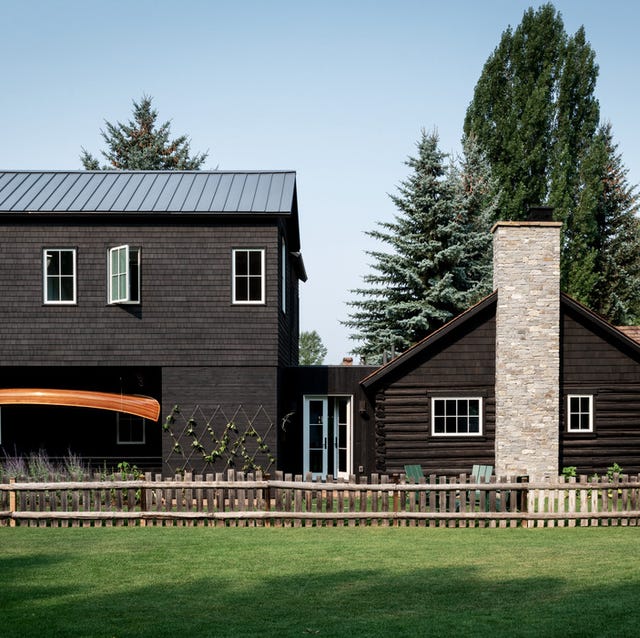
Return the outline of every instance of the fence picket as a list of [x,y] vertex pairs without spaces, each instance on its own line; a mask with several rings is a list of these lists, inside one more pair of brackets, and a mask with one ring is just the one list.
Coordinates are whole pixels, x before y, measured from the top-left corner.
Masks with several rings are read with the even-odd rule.
[[323,482],[276,472],[275,479],[228,470],[225,474],[209,474],[204,477],[187,474],[169,479],[146,474],[142,481],[119,475],[109,480],[79,482],[0,483],[0,525],[60,526],[111,525],[226,526],[374,526],[503,527],[522,525],[527,527],[637,525],[640,517],[640,476],[620,476],[588,480],[584,477],[538,483],[519,483],[512,477],[491,478],[491,482],[473,482],[464,474],[456,478],[432,475],[425,481],[409,483],[401,475],[339,478],[328,476]]

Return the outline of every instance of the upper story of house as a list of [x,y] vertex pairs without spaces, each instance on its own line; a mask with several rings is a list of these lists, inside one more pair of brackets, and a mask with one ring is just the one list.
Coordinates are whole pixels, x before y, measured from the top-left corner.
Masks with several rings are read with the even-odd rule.
[[4,171],[0,173],[0,276],[2,283],[0,365],[235,365],[267,366],[296,364],[298,352],[298,283],[307,278],[301,258],[295,172]]

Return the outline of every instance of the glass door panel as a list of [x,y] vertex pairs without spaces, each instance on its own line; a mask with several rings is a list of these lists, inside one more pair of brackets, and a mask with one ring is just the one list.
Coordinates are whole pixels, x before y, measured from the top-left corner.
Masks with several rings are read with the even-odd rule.
[[305,399],[304,420],[304,460],[303,467],[304,473],[310,472],[316,477],[326,477],[327,463],[327,445],[328,403],[326,398],[307,398]]

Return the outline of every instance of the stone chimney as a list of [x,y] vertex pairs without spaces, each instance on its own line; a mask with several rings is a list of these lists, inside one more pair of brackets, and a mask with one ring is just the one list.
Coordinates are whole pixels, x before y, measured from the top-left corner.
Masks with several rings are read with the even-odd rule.
[[495,448],[496,475],[529,475],[531,480],[541,480],[559,475],[559,441],[560,309],[560,222],[551,222],[549,209],[536,209],[526,222],[499,222],[493,227],[494,245],[494,287],[498,292],[496,317]]

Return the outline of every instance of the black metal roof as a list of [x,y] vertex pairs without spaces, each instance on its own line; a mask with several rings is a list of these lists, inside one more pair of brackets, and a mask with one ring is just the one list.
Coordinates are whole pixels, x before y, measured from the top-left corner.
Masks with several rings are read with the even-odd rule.
[[35,213],[143,213],[256,213],[291,214],[295,206],[295,172],[291,171],[0,171],[0,213],[30,212]]

